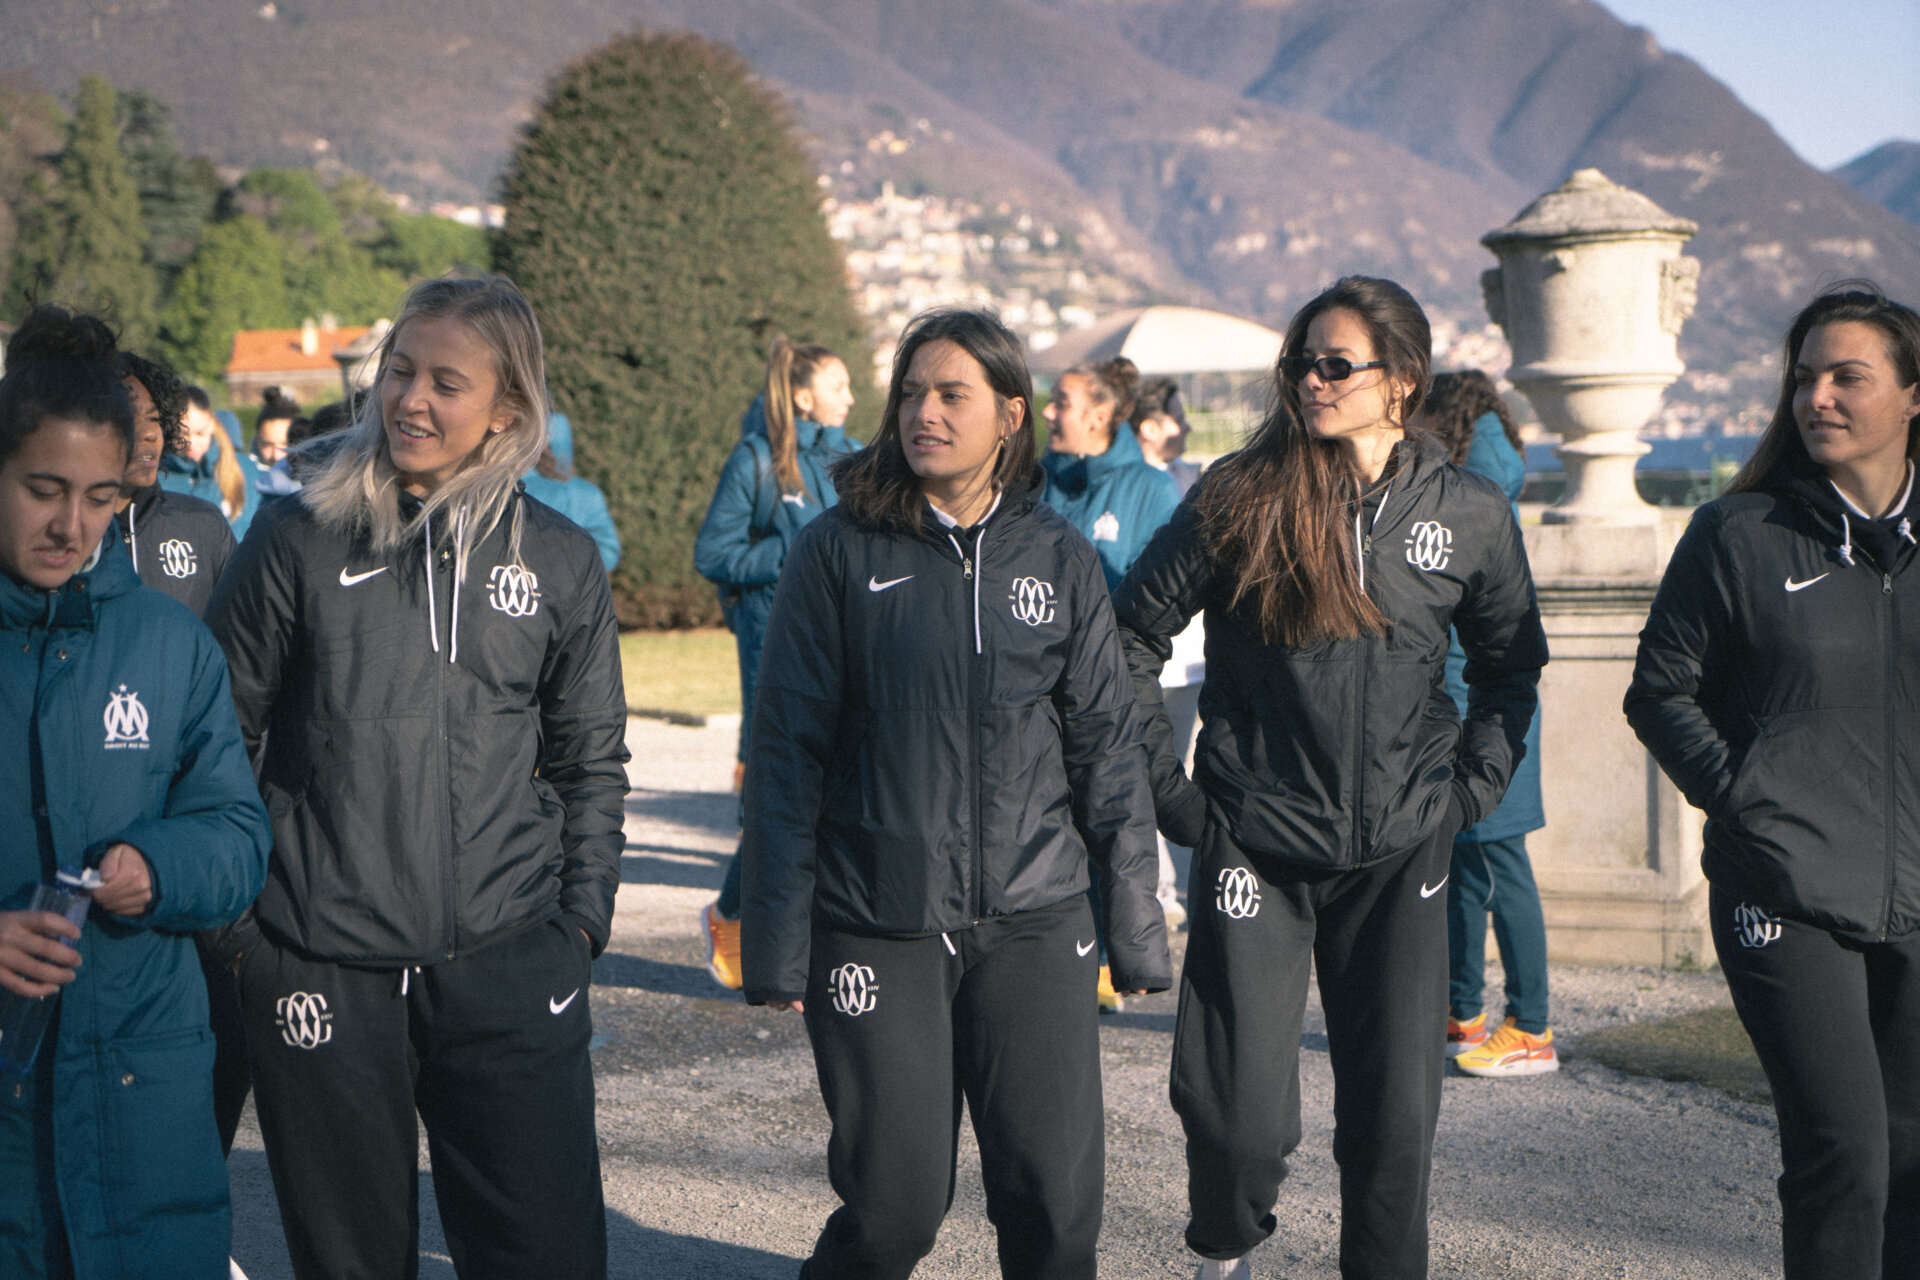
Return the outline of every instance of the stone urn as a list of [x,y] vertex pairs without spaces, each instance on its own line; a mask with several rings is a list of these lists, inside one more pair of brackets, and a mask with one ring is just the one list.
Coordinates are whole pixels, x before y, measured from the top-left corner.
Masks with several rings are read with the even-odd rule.
[[1543,522],[1558,524],[1647,525],[1658,523],[1658,512],[1637,496],[1633,468],[1648,448],[1636,435],[1658,407],[1662,393],[1685,369],[1677,353],[1677,335],[1694,306],[1699,263],[1679,252],[1698,224],[1669,215],[1647,197],[1610,181],[1597,169],[1582,169],[1528,206],[1513,221],[1481,237],[1501,263],[1481,276],[1487,313],[1504,330],[1514,355],[1508,377],[1533,404],[1544,428],[1559,435],[1567,485],[1561,499],[1543,513]]

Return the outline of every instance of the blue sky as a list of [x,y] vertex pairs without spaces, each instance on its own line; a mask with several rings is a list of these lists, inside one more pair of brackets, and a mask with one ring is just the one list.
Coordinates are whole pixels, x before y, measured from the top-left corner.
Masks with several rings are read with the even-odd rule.
[[1666,49],[1687,55],[1732,89],[1810,163],[1824,169],[1835,167],[1891,137],[1920,141],[1920,0],[1599,0],[1608,9],[1627,22],[1649,29]]

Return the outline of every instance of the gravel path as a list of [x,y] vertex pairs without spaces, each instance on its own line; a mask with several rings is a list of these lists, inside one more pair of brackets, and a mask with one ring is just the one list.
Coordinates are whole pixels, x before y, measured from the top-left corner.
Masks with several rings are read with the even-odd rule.
[[[594,1002],[600,1133],[615,1277],[790,1278],[835,1201],[824,1173],[827,1128],[800,1019],[746,1006],[707,979],[696,913],[713,894],[736,836],[730,782],[734,726],[693,729],[634,719],[627,850],[613,944],[597,965]],[[1559,1074],[1509,1082],[1449,1076],[1439,1126],[1432,1196],[1432,1274],[1436,1277],[1617,1277],[1701,1280],[1778,1275],[1777,1137],[1770,1110],[1732,1101],[1713,1089],[1628,1077],[1573,1054]],[[1181,1243],[1185,1181],[1180,1130],[1165,1095],[1175,997],[1169,994],[1132,1001],[1124,1014],[1101,1021],[1109,1167],[1102,1272],[1110,1278],[1190,1276],[1196,1265]],[[1338,1172],[1331,1156],[1331,1076],[1316,996],[1301,1045],[1306,1134],[1279,1202],[1280,1231],[1252,1255],[1256,1276],[1337,1277]],[[1557,967],[1552,974],[1555,1032],[1573,1041],[1585,1031],[1728,1002],[1719,974]],[[289,1276],[260,1143],[250,1115],[233,1158],[237,1257],[254,1280]],[[935,1251],[915,1273],[924,1280],[998,1276],[979,1186],[977,1154],[964,1139],[956,1202]],[[451,1277],[424,1172],[422,1277]]]

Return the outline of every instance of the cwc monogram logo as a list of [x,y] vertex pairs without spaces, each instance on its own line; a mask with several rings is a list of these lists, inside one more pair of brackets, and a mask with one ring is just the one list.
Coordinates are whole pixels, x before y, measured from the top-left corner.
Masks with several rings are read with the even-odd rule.
[[1055,617],[1054,590],[1051,584],[1031,577],[1022,577],[1013,581],[1011,595],[1013,617],[1032,626],[1038,626],[1052,621]]
[[1436,521],[1423,521],[1414,524],[1406,541],[1407,546],[1406,559],[1408,563],[1428,572],[1444,570],[1450,558],[1452,536],[1450,530]]
[[873,1010],[876,1004],[878,985],[871,967],[849,963],[833,971],[827,976],[833,992],[833,1005],[836,1011],[851,1017],[856,1017]]
[[159,545],[158,552],[163,572],[170,577],[181,578],[193,575],[197,569],[197,561],[194,549],[191,544],[179,539],[171,539]]
[[317,993],[295,992],[275,1002],[276,1024],[280,1029],[284,1041],[288,1046],[311,1050],[329,1042],[332,1036],[332,1017],[324,995]]
[[495,566],[489,576],[489,601],[493,608],[514,617],[532,616],[538,612],[540,596],[536,575],[516,565]]
[[1248,868],[1223,868],[1216,878],[1216,908],[1233,919],[1252,918],[1258,914],[1261,900],[1256,879]]
[[1743,947],[1750,949],[1759,949],[1780,938],[1783,928],[1778,918],[1757,907],[1743,903],[1735,909],[1733,916]]
[[103,716],[105,735],[104,748],[109,749],[149,748],[149,715],[136,692],[129,692],[125,684],[121,684],[116,692],[110,694]]

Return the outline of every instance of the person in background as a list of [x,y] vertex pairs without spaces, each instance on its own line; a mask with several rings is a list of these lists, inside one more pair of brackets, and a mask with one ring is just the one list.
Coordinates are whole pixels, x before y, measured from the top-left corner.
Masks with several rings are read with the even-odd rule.
[[209,624],[229,656],[236,705],[274,822],[274,858],[258,906],[223,938],[222,953],[237,969],[261,1128],[296,1276],[407,1276],[417,1266],[419,1125],[425,1123],[438,1207],[456,1272],[465,1277],[600,1280],[607,1272],[605,1220],[596,1135],[589,993],[592,960],[609,942],[622,843],[626,710],[611,589],[591,539],[572,522],[525,496],[519,480],[546,445],[542,338],[532,308],[509,280],[428,279],[410,289],[376,355],[376,389],[297,496],[277,502],[240,546],[209,608]]
[[134,411],[135,441],[117,511],[117,529],[143,584],[168,594],[201,616],[237,542],[232,527],[218,507],[189,494],[168,490],[158,482],[166,452],[180,453],[187,446],[183,415],[187,403],[186,386],[166,365],[123,350],[119,355],[120,372]]
[[609,573],[618,565],[621,555],[621,543],[601,489],[573,472],[574,449],[570,421],[567,416],[556,412],[549,415],[549,443],[535,467],[522,478],[529,494],[572,520],[592,536],[599,550],[603,565]]
[[1779,1130],[1784,1274],[1788,1280],[1912,1280],[1920,1275],[1920,771],[1920,553],[1914,463],[1920,455],[1920,315],[1858,279],[1833,286],[1798,313],[1785,336],[1782,384],[1770,424],[1724,496],[1697,509],[1673,554],[1645,625],[1624,709],[1638,737],[1691,803],[1707,813],[1703,855],[1713,940],[1737,1012],[1769,1080]]
[[[1169,475],[1183,499],[1201,475],[1201,468],[1183,457],[1189,430],[1178,384],[1170,378],[1156,378],[1143,382],[1134,411],[1135,430],[1145,462]],[[1160,674],[1163,701],[1176,750],[1189,762],[1198,726],[1198,701],[1205,674],[1204,613],[1196,615],[1188,627],[1173,639],[1173,652]],[[1181,927],[1188,917],[1178,893],[1178,870],[1172,848],[1163,833],[1155,832],[1159,853],[1159,882],[1156,893],[1166,915],[1169,930]],[[1190,859],[1191,850],[1181,849],[1182,860]]]
[[826,1161],[841,1206],[828,1218],[800,1275],[818,1280],[905,1280],[930,1250],[952,1199],[962,1101],[972,1119],[1002,1276],[1012,1280],[1094,1280],[1104,1184],[1104,1132],[1089,883],[1105,897],[1114,967],[1130,990],[1165,989],[1172,981],[1163,919],[1152,897],[1151,797],[1103,572],[1084,539],[1038,497],[1045,479],[1033,462],[1032,390],[1019,339],[986,312],[950,309],[920,315],[902,335],[877,440],[835,467],[840,502],[797,535],[772,608],[748,765],[743,936],[747,1001],[803,1012],[832,1129]]
[[340,432],[352,424],[352,409],[346,401],[335,401],[319,407],[309,416],[296,417],[288,424],[286,438],[289,452],[255,482],[261,508],[300,490],[304,478],[312,474],[330,453],[330,445],[307,449],[301,447],[318,438]]
[[[736,637],[743,718],[737,746],[736,790],[742,790],[763,645],[775,588],[794,536],[836,501],[832,465],[859,446],[843,432],[854,398],[845,362],[823,345],[792,343],[782,335],[771,344],[763,389],[742,417],[740,440],[727,459],[695,542],[695,570],[718,587],[727,624]],[[710,975],[725,988],[738,989],[740,985],[740,865],[737,855],[728,863],[719,897],[701,910]]]
[[[138,1280],[159,1276],[216,1280],[229,1276],[230,1198],[208,1082],[215,1052],[191,934],[235,918],[261,889],[270,843],[269,825],[246,756],[218,644],[186,607],[140,584],[124,545],[110,532],[134,437],[133,413],[111,332],[97,319],[42,305],[28,312],[9,341],[0,392],[0,777],[0,990],[10,1000],[61,996],[29,1069],[0,1087],[0,1274],[12,1280]],[[53,912],[23,910],[37,887],[86,867],[101,877],[83,926]]]
[[[1157,820],[1170,839],[1195,848],[1194,879],[1209,892],[1213,909],[1194,912],[1183,974],[1169,1095],[1188,1139],[1188,1246],[1202,1258],[1199,1280],[1242,1280],[1252,1274],[1245,1255],[1277,1228],[1272,1208],[1301,1135],[1299,1041],[1310,979],[1318,976],[1334,1079],[1334,1149],[1340,1172],[1342,1274],[1410,1278],[1426,1274],[1428,1186],[1444,1068],[1447,923],[1443,898],[1453,835],[1495,807],[1521,754],[1547,649],[1523,544],[1504,495],[1451,464],[1436,441],[1404,429],[1427,389],[1432,331],[1418,302],[1391,280],[1345,276],[1293,316],[1276,369],[1272,406],[1243,449],[1214,463],[1113,596],[1152,764]],[[1158,678],[1175,636],[1203,606],[1208,614],[1208,661],[1193,779],[1189,781],[1163,713]],[[1451,627],[1468,652],[1469,709],[1463,721],[1441,688]]]
[[[1543,913],[1526,846],[1526,834],[1545,825],[1540,778],[1540,711],[1537,705],[1525,739],[1526,750],[1497,809],[1454,837],[1448,890],[1449,982],[1448,1052],[1461,1072],[1486,1078],[1552,1073],[1560,1066],[1549,1022],[1547,942]],[[1454,464],[1493,482],[1515,504],[1525,482],[1524,448],[1502,397],[1486,373],[1472,370],[1437,375],[1423,405],[1408,427],[1438,436]],[[1504,1022],[1490,1032],[1483,1008],[1486,933],[1490,913],[1502,963],[1505,995]],[[1462,715],[1467,713],[1466,656],[1456,635],[1450,643],[1445,687]]]
[[170,490],[191,494],[219,507],[233,525],[236,537],[243,539],[258,505],[257,476],[253,461],[235,445],[235,438],[213,413],[206,391],[196,386],[187,387],[188,404],[185,412],[186,440],[184,451],[163,456],[160,483]]
[[299,404],[278,387],[270,387],[264,392],[251,449],[252,458],[260,471],[269,470],[284,458],[290,445],[289,428],[293,421],[302,416]]
[[1147,464],[1131,425],[1140,377],[1134,362],[1123,357],[1101,363],[1078,365],[1058,376],[1042,415],[1047,425],[1048,449],[1041,462],[1049,478],[1044,499],[1095,545],[1110,587],[1117,584],[1156,530],[1169,519],[1181,493],[1168,473]]
[[[1131,425],[1139,383],[1138,368],[1123,357],[1096,364],[1080,364],[1058,376],[1042,415],[1047,425],[1048,449],[1041,462],[1048,478],[1044,500],[1094,545],[1110,589],[1119,582],[1154,532],[1169,519],[1180,498],[1178,487],[1166,472],[1147,465]],[[1114,985],[1109,967],[1102,965],[1095,994],[1101,1012],[1118,1013],[1124,1008],[1124,996]],[[1093,902],[1105,957],[1105,930],[1097,898]]]

